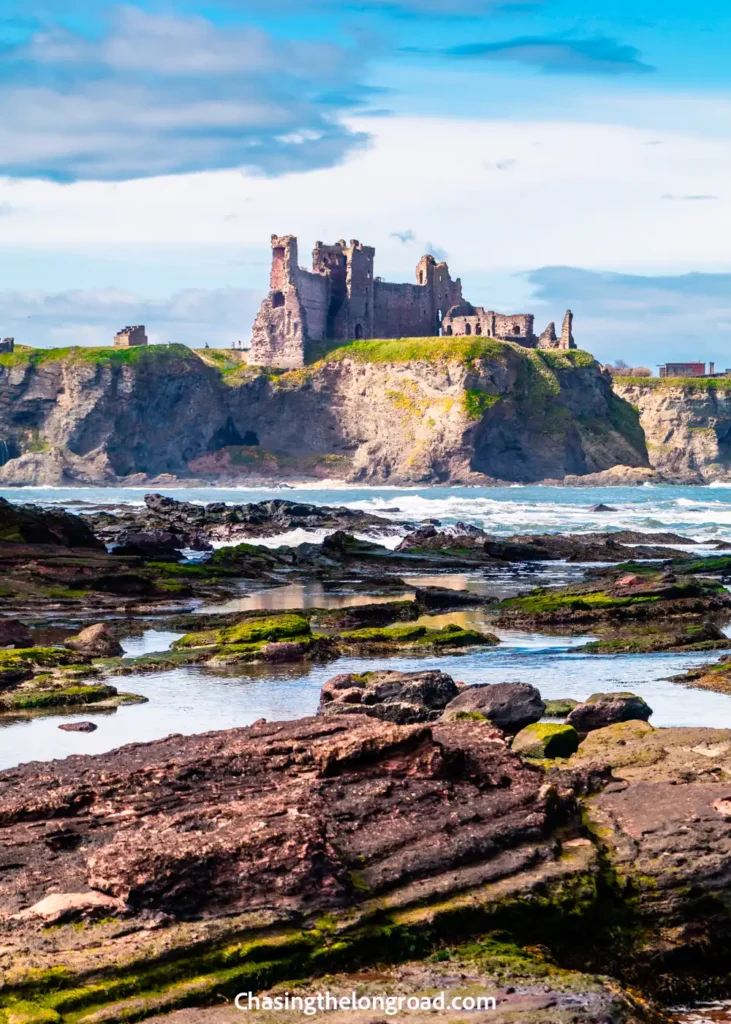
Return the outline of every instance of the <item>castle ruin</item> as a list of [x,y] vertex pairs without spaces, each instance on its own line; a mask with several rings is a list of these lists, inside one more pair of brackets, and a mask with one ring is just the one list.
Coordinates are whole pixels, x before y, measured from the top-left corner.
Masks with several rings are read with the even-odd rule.
[[119,331],[114,338],[114,346],[119,347],[148,346],[148,340],[144,325],[137,325],[135,326],[128,326]]
[[312,271],[299,267],[297,237],[271,235],[272,261],[269,292],[261,305],[253,326],[249,363],[288,369],[301,367],[317,355],[317,344],[324,341],[350,341],[359,339],[481,335],[536,348],[559,349],[575,348],[571,327],[572,313],[567,313],[560,339],[552,322],[539,338],[534,335],[534,317],[530,314],[504,315],[472,306],[463,299],[461,279],[452,280],[447,264],[425,254],[416,265],[416,284],[391,283],[374,276],[375,249],[352,239],[348,245],[343,239],[331,245],[316,242],[312,258]]

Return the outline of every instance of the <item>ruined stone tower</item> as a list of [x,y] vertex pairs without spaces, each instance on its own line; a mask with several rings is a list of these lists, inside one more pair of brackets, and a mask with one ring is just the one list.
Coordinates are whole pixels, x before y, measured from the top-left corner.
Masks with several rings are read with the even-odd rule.
[[416,267],[416,284],[401,284],[386,282],[374,276],[375,249],[352,239],[349,245],[343,240],[330,245],[317,241],[312,256],[312,271],[299,267],[297,241],[293,235],[280,236],[272,235],[272,261],[269,294],[262,303],[253,327],[250,362],[260,365],[293,368],[302,367],[313,354],[318,342],[333,340],[350,341],[364,338],[419,337],[439,335],[446,311],[462,300],[461,282],[452,280],[446,263],[437,261],[431,255],[423,256]]
[[297,239],[294,235],[271,236],[272,258],[269,293],[261,305],[254,324],[249,359],[251,364],[289,369],[301,367],[316,357],[322,342],[382,338],[482,335],[532,348],[557,349],[576,348],[572,333],[572,313],[567,310],[560,339],[552,322],[538,338],[534,332],[534,317],[530,314],[502,314],[471,305],[463,299],[460,278],[452,281],[447,264],[425,254],[416,266],[416,284],[391,283],[374,276],[375,249],[354,240],[326,244],[317,240],[312,256],[312,271],[299,267]]

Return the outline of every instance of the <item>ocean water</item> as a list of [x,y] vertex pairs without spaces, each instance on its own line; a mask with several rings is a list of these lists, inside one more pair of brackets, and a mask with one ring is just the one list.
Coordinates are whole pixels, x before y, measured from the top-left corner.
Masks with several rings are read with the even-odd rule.
[[[363,511],[381,513],[404,523],[436,518],[446,525],[462,520],[499,535],[598,531],[632,529],[643,531],[673,530],[696,540],[731,540],[731,484],[699,487],[658,486],[591,488],[572,487],[514,486],[495,488],[406,488],[335,486],[260,488],[161,488],[159,492],[181,500],[197,502],[223,501],[239,503],[276,498],[330,505],[343,505]],[[155,488],[38,488],[2,488],[0,495],[12,501],[59,505],[73,511],[90,511],[99,506],[143,506],[145,493]],[[615,512],[590,512],[591,506],[601,503],[616,508]],[[268,544],[283,542],[281,537],[267,540]]]
[[[87,708],[81,713],[0,719],[0,769],[31,760],[46,760],[76,753],[100,753],[129,742],[153,740],[171,733],[189,733],[247,725],[261,717],[271,720],[294,718],[315,712],[322,683],[336,673],[386,667],[401,670],[437,667],[468,683],[522,681],[536,684],[545,698],[568,697],[582,699],[597,691],[629,689],[643,696],[655,711],[651,721],[659,726],[700,725],[731,728],[731,696],[691,689],[668,681],[668,677],[718,656],[700,655],[593,656],[581,653],[581,645],[592,639],[500,631],[501,646],[450,658],[343,658],[323,666],[250,666],[233,673],[191,667],[163,673],[124,677],[114,680],[118,688],[146,695],[149,703],[102,712]],[[389,488],[321,487],[261,489],[163,489],[163,493],[182,500],[242,502],[281,498],[380,512],[404,524],[434,517],[446,525],[463,519],[498,535],[631,529],[642,531],[671,530],[700,543],[699,552],[718,540],[731,546],[731,488],[654,486],[633,488]],[[406,575],[406,585],[443,585],[503,597],[540,585],[560,585],[580,577],[582,566],[555,563],[457,574]],[[260,584],[242,584],[241,594],[225,602],[200,606],[199,613],[271,608],[343,606],[368,600],[363,594],[339,593],[316,582],[263,590]],[[143,504],[144,489],[13,488],[0,491],[9,500],[65,507],[73,511]],[[168,649],[178,633],[149,631],[123,641],[128,656]],[[65,733],[57,728],[61,721],[93,719],[99,727],[93,734]],[[449,616],[449,620],[493,629],[480,609]],[[293,543],[322,536],[295,534],[266,539],[266,544]],[[589,507],[600,502],[613,507],[613,512],[591,512]]]

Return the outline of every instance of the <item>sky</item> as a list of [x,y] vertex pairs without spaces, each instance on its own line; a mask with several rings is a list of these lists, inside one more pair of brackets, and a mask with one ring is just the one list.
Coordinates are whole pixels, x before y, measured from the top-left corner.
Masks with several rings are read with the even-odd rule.
[[470,302],[504,312],[535,312],[538,331],[572,307],[577,341],[601,360],[653,366],[666,360],[715,360],[718,369],[731,365],[731,6],[724,0],[596,0],[348,0],[140,0],[126,5],[97,0],[0,0],[0,334],[30,345],[105,344],[126,323],[145,323],[152,341],[221,346],[248,339],[257,306],[267,287],[271,233],[298,235],[303,265],[315,241],[357,238],[376,247],[376,272],[388,280],[414,280],[414,266],[425,251],[447,260]]

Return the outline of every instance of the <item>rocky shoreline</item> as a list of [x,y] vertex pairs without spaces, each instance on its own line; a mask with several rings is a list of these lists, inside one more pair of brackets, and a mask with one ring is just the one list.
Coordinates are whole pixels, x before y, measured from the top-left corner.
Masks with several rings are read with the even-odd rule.
[[[499,647],[501,627],[592,635],[586,653],[721,652],[728,647],[730,557],[677,551],[678,535],[625,533],[499,539],[471,527],[415,526],[394,550],[351,535],[352,528],[378,538],[405,530],[385,517],[281,501],[238,506],[192,505],[150,495],[140,513],[101,512],[80,517],[0,501],[0,644],[0,718],[93,710],[145,699],[144,675],[191,664],[208,673],[243,667],[361,659],[364,669],[330,674],[314,717],[128,745],[101,755],[32,762],[0,772],[0,1018],[4,1024],[98,1024],[161,1018],[173,1024],[225,1024],[239,1013],[228,1001],[239,991],[315,993],[322,988],[416,998],[439,988],[461,998],[479,991],[494,995],[497,1007],[469,1020],[548,1024],[670,1021],[665,1005],[730,990],[731,730],[652,727],[650,706],[634,693],[593,693],[588,683],[584,701],[546,701],[533,681],[468,686],[440,668],[438,658]],[[508,598],[405,582],[404,574],[551,564],[591,562],[580,583],[539,587]],[[368,595],[366,603],[342,607],[198,613],[201,602],[224,602],[252,586],[282,587],[300,579]],[[169,651],[123,658],[119,640],[151,627],[179,635]],[[248,543],[299,523],[333,531],[321,543],[271,548]],[[729,662],[722,656],[679,681],[705,687],[709,676],[725,679]],[[423,658],[424,669],[393,671],[390,655]],[[475,607],[480,611],[480,629],[449,619]],[[288,1019],[273,1008],[255,1014],[262,1024]],[[135,675],[136,696],[113,685],[124,675]],[[367,1024],[383,1019],[361,1011],[346,1015]],[[464,1018],[447,1011],[438,1018],[456,1024]],[[224,534],[231,546],[210,550]]]

